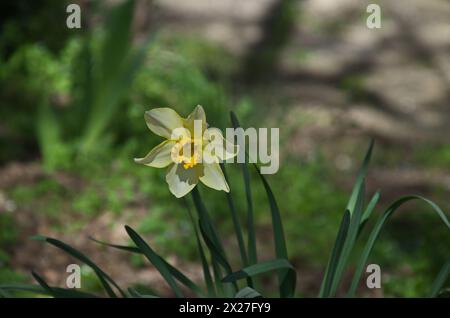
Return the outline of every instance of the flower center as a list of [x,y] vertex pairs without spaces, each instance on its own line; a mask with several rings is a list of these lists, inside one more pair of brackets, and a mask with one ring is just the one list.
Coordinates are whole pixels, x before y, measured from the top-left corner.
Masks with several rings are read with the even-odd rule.
[[193,167],[200,162],[201,156],[201,147],[200,147],[194,143],[194,140],[187,138],[183,138],[174,145],[171,152],[171,156],[173,161],[180,164],[183,164],[184,169],[188,169]]

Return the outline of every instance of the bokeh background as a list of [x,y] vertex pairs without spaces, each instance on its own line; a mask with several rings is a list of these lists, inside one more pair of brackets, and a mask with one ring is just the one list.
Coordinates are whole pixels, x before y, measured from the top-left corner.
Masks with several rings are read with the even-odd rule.
[[[171,196],[164,180],[164,171],[135,164],[132,159],[143,155],[160,140],[148,131],[143,118],[144,111],[156,107],[172,107],[185,116],[198,104],[204,105],[211,126],[230,127],[228,111],[236,111],[244,127],[280,127],[281,167],[277,174],[268,177],[280,205],[291,257],[299,275],[298,296],[316,296],[355,174],[371,137],[376,139],[376,148],[368,179],[368,194],[380,189],[384,206],[399,195],[417,193],[433,198],[445,211],[450,211],[450,109],[450,3],[446,0],[399,0],[393,1],[337,0],[194,0],[136,0],[134,7],[119,1],[34,1],[14,0],[0,3],[0,283],[31,281],[30,269],[38,271],[52,284],[64,285],[67,265],[75,262],[55,249],[29,239],[31,235],[41,234],[59,238],[84,251],[121,284],[142,286],[170,296],[157,271],[140,258],[100,247],[89,240],[88,236],[123,244],[129,243],[122,225],[129,224],[145,235],[158,251],[196,280],[201,280],[201,268],[184,203]],[[437,217],[423,206],[410,204],[392,219],[375,248],[370,262],[381,265],[383,289],[359,291],[366,297],[424,296],[440,267],[450,255],[450,235]],[[270,214],[263,188],[252,175],[259,251],[261,259],[272,258]],[[239,258],[224,194],[200,187],[202,193],[232,256]],[[237,199],[238,210],[244,217],[246,206],[240,169],[229,168],[231,188]],[[366,7],[371,1],[382,5],[382,28],[371,30],[366,27]],[[66,6],[71,2],[81,5],[82,29],[66,28]],[[93,290],[101,289],[93,273],[83,267],[83,287]],[[263,280],[260,287],[270,295],[274,291],[272,279]]]

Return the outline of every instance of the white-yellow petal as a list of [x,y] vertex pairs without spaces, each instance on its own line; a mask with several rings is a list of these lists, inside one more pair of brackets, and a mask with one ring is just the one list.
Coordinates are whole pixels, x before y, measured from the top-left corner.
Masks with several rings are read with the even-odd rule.
[[205,148],[208,152],[222,160],[227,160],[232,158],[236,156],[238,152],[238,146],[232,143],[224,138],[222,132],[217,128],[208,128],[204,134]]
[[179,116],[177,112],[170,108],[156,108],[145,112],[145,120],[150,130],[156,134],[165,138],[170,139],[172,132],[174,129],[183,127],[183,119]]
[[196,185],[198,182],[200,174],[199,166],[189,169],[185,169],[182,164],[175,164],[170,166],[168,172],[166,176],[166,181],[172,194],[178,198],[182,197],[189,193]]
[[[194,138],[194,121],[201,121],[201,129],[202,127],[201,133],[203,134],[207,127],[206,116],[205,112],[202,106],[201,105],[197,105],[196,107],[186,119],[185,122],[185,127],[188,128],[193,136]],[[195,136],[195,138],[200,138],[203,136]]]
[[204,183],[205,185],[209,187],[220,191],[221,190],[226,191],[224,192],[229,192],[230,190],[219,164],[217,163],[214,163],[210,164],[203,164],[203,176],[200,177],[200,181]]
[[158,145],[149,152],[145,157],[141,158],[134,158],[135,162],[146,165],[152,167],[158,168],[162,168],[167,166],[173,162],[171,155],[172,148],[175,146],[176,142],[168,140]]

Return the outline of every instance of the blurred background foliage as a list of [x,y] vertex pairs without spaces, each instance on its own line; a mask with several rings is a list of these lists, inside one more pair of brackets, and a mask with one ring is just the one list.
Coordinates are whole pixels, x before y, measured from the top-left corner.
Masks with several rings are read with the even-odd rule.
[[[89,234],[108,241],[125,239],[120,229],[125,222],[136,225],[164,255],[172,257],[175,263],[187,266],[195,277],[200,269],[191,230],[183,202],[171,197],[164,180],[164,171],[135,165],[132,158],[141,156],[159,142],[159,138],[148,131],[143,118],[144,111],[156,107],[171,107],[186,116],[196,104],[204,105],[210,125],[222,128],[229,127],[228,110],[236,111],[243,126],[280,127],[282,156],[280,171],[269,178],[281,208],[291,257],[298,270],[300,295],[315,296],[345,205],[345,200],[369,136],[377,137],[376,168],[383,171],[394,166],[386,179],[371,178],[369,191],[387,188],[385,204],[396,194],[411,190],[431,195],[445,209],[449,207],[446,183],[436,182],[429,185],[427,178],[448,171],[450,164],[450,145],[439,140],[414,144],[397,140],[396,131],[381,135],[375,128],[345,123],[340,116],[330,123],[329,116],[309,112],[309,107],[317,101],[296,101],[297,90],[307,97],[316,90],[325,98],[330,87],[337,90],[348,103],[368,103],[382,108],[384,102],[368,88],[362,66],[333,80],[301,69],[299,88],[296,77],[289,73],[289,65],[308,65],[315,55],[314,49],[308,47],[308,36],[298,48],[295,32],[306,33],[303,23],[310,23],[313,32],[327,32],[330,43],[338,39],[336,28],[316,25],[306,14],[303,6],[314,1],[266,1],[268,7],[257,24],[262,35],[243,51],[220,43],[195,32],[183,32],[183,24],[165,11],[178,13],[186,7],[175,1],[138,1],[76,1],[82,7],[82,29],[65,28],[67,1],[29,1],[17,0],[0,3],[0,166],[0,283],[30,279],[29,270],[38,267],[51,283],[63,282],[68,259],[56,259],[52,252],[27,240],[28,235],[41,234],[65,238],[82,249]],[[433,217],[414,206],[393,220],[374,252],[373,261],[383,267],[383,292],[363,291],[367,296],[422,296],[449,253],[449,234]],[[137,258],[112,253],[112,261],[103,249],[95,259],[121,281],[152,285],[159,278]],[[264,259],[270,258],[270,215],[263,189],[256,185],[253,190],[260,256]],[[224,194],[202,189],[203,196],[219,227],[221,234],[231,238],[225,243],[238,255]],[[239,168],[229,167],[230,183],[240,211],[245,212],[245,196]],[[424,171],[412,185],[398,184],[397,168],[412,165]],[[90,288],[97,288],[93,274],[85,269],[83,282]],[[189,10],[181,18],[196,20]],[[329,108],[332,115],[335,108],[332,95]],[[141,11],[146,11],[148,20],[143,21]],[[252,0],[255,10],[261,5]],[[211,9],[204,3],[204,13]],[[304,109],[298,103],[308,104]]]

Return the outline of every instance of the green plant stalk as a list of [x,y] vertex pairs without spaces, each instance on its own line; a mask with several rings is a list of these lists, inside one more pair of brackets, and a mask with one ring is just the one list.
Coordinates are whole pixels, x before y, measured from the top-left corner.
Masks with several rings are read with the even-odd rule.
[[198,232],[197,223],[194,218],[188,203],[185,197],[183,201],[185,205],[189,215],[193,228],[196,239],[197,246],[200,256],[202,263],[203,274],[209,297],[216,297],[216,290],[215,290],[210,271],[208,262],[207,261],[201,240]]
[[213,270],[213,274],[215,282],[217,293],[218,296],[221,297],[225,296],[225,290],[224,285],[222,282],[222,273],[218,263],[215,258],[211,252],[211,261]]
[[221,288],[222,283],[220,277],[220,270],[217,270],[219,263],[223,266],[226,271],[231,271],[224,248],[220,240],[211,218],[202,200],[199,192],[196,186],[192,191],[192,195],[195,206],[199,217],[199,222],[201,233],[206,244],[211,254],[213,270],[216,268],[215,272],[216,287]]
[[251,194],[250,179],[249,170],[247,164],[244,163],[239,165],[241,165],[246,192],[247,210],[247,220],[248,238],[249,264],[256,264],[258,261],[256,242],[256,235],[254,218],[253,211],[253,206]]
[[[239,248],[242,262],[244,267],[249,265],[248,259],[243,238],[242,230],[238,216],[235,207],[233,198],[230,189],[230,192],[226,194],[227,200],[230,210],[234,227],[235,232]],[[228,184],[230,184],[227,174],[226,169],[223,163],[221,163],[221,167],[225,178]],[[247,280],[248,287],[253,287],[253,282],[250,276]]]
[[225,255],[224,249],[213,223],[211,218],[204,204],[197,187],[192,190],[192,195],[194,202],[200,221],[205,223],[205,230],[210,237],[213,243],[219,248],[221,252]]
[[[205,229],[207,225],[208,224],[205,224],[204,220],[199,220],[199,225],[200,231],[205,242],[218,264],[220,264],[226,272],[228,274],[232,273],[232,270],[230,265],[226,257],[215,244],[211,239],[209,234],[207,233]],[[234,294],[238,291],[238,287],[236,283],[233,283],[233,287],[235,289],[230,291]],[[220,278],[221,276],[220,267],[218,273]]]
[[[248,166],[244,163],[240,163],[241,168],[245,187],[245,191],[247,204],[247,225],[248,237],[247,241],[248,247],[248,254],[249,264],[256,264],[258,260],[257,259],[256,236],[255,231],[255,225],[253,213],[252,192],[251,193],[250,176]],[[236,115],[231,110],[230,116],[233,127],[236,129],[241,127],[238,120]],[[246,155],[247,159],[248,157],[247,153]]]

